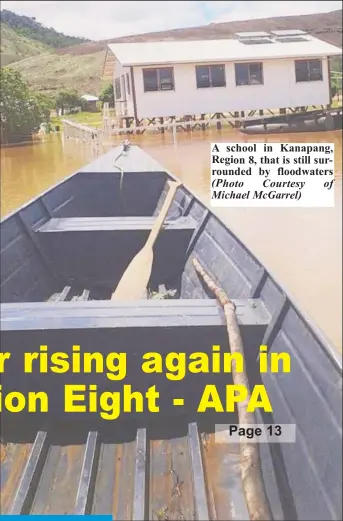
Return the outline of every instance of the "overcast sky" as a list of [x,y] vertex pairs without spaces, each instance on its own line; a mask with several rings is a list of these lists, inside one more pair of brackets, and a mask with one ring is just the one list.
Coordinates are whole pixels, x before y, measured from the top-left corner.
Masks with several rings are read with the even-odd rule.
[[7,9],[19,14],[35,17],[40,23],[71,36],[81,36],[94,40],[99,40],[140,33],[203,25],[213,22],[218,22],[253,19],[276,16],[318,13],[331,11],[342,8],[342,1],[213,1],[142,1],[1,1],[1,9]]

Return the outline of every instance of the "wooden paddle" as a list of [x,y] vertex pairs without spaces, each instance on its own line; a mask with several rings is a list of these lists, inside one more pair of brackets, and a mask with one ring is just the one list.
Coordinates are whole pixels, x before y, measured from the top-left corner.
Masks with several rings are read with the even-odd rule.
[[153,261],[153,247],[162,227],[172,202],[177,189],[183,183],[168,181],[169,190],[159,214],[153,226],[145,245],[133,259],[130,263],[123,275],[115,291],[112,293],[111,300],[138,300],[146,298],[146,292],[151,273]]

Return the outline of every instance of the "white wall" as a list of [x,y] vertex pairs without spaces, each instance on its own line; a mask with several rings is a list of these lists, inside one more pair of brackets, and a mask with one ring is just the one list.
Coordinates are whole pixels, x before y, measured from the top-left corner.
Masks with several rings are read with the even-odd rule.
[[[130,67],[122,67],[117,60],[115,63],[113,78],[114,93],[115,99],[115,108],[118,115],[125,116],[125,109],[128,116],[134,116],[133,102],[132,87],[130,71]],[[116,99],[115,92],[115,79],[120,77],[121,83],[121,97],[118,99]],[[126,77],[127,73],[129,75],[130,87],[130,95],[127,91]],[[125,75],[125,87],[124,89],[123,78]]]
[[328,104],[330,102],[329,95],[327,59],[323,59],[322,67],[323,73],[323,81],[295,83],[295,68],[293,59],[284,59],[280,60],[267,60],[263,64],[264,85],[248,86],[236,86],[234,63],[230,62],[225,64],[226,76],[226,87],[196,89],[195,65],[202,64],[180,64],[174,65],[175,91],[144,92],[142,67],[134,67],[134,73],[138,118],[145,118],[175,116],[183,116],[189,114],[198,115],[205,113],[266,109],[275,109],[287,107]]

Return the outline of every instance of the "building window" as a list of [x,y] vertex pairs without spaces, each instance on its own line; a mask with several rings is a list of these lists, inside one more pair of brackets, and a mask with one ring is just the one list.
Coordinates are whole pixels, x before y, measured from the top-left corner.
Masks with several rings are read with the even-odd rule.
[[253,85],[263,85],[263,68],[262,63],[241,63],[239,64],[235,64],[235,68],[236,86]]
[[125,75],[121,76],[122,83],[122,87],[123,97],[124,101],[126,101],[126,90],[125,79]]
[[127,92],[129,96],[131,92],[130,89],[130,80],[129,73],[126,74],[127,91]]
[[295,70],[296,82],[302,82],[319,81],[323,80],[322,68],[322,64],[321,60],[296,60],[295,63]]
[[174,84],[173,67],[167,67],[165,68],[143,69],[143,76],[144,92],[174,90]]
[[209,66],[196,66],[196,78],[197,88],[226,87],[225,69],[225,65],[211,65]]
[[121,87],[120,78],[116,78],[115,81],[115,99],[117,99],[117,100],[121,98]]

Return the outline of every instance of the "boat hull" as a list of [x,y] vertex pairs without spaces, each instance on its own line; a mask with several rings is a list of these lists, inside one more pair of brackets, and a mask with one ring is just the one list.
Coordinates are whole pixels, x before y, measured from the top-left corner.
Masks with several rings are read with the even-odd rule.
[[[125,266],[144,243],[166,194],[168,179],[175,177],[137,147],[133,147],[118,161],[125,173],[123,179],[113,164],[120,150],[113,150],[22,208],[1,222],[1,327],[1,349],[12,353],[12,363],[2,379],[4,388],[46,389],[53,403],[48,413],[33,415],[1,413],[4,425],[2,453],[2,499],[5,513],[112,513],[116,519],[162,519],[170,513],[188,518],[192,511],[197,519],[246,519],[246,505],[237,471],[238,459],[237,447],[214,443],[215,423],[237,423],[236,413],[213,415],[194,414],[205,384],[213,383],[222,389],[232,382],[230,373],[210,376],[188,374],[180,381],[169,380],[159,375],[141,375],[139,357],[148,349],[165,355],[171,351],[211,353],[214,343],[228,349],[223,312],[203,285],[191,264],[194,256],[241,307],[239,321],[243,337],[250,385],[264,385],[273,407],[273,413],[257,413],[258,424],[296,424],[296,443],[261,445],[262,466],[268,496],[275,519],[341,519],[341,363],[332,346],[294,303],[276,280],[229,229],[184,186],[179,188],[162,233],[158,240],[150,284],[150,291],[177,290],[176,299],[158,301],[146,300],[135,304],[108,300]],[[105,374],[80,375],[22,374],[22,355],[46,343],[52,352],[67,351],[79,343],[82,352],[95,350],[103,354],[120,350],[129,354],[131,371],[126,382],[142,391],[153,385],[160,386],[165,415],[128,413],[125,420],[100,421],[98,411],[84,415],[64,413],[60,392],[66,383],[96,384],[101,389],[119,390],[123,382],[110,382]],[[267,345],[270,353],[288,353],[291,360],[291,373],[259,374],[257,357],[261,343]],[[172,398],[182,398],[189,404],[182,410],[171,406]],[[165,433],[155,433],[154,421],[165,424]],[[182,480],[185,485],[180,495],[174,490]],[[210,432],[210,447],[206,445],[206,433]]]

